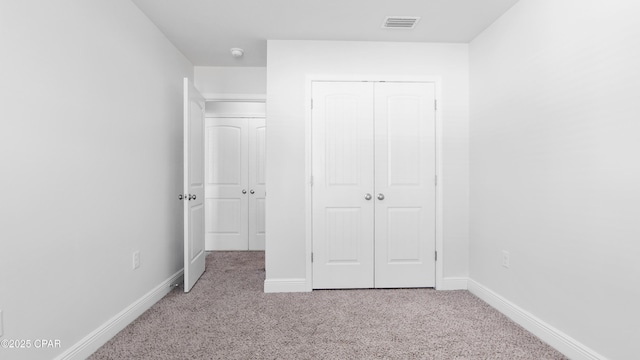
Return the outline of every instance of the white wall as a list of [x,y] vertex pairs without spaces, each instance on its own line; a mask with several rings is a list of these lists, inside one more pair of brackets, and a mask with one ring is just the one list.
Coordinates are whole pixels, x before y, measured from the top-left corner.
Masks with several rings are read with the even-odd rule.
[[[79,0],[17,0],[0,2],[0,153],[2,198],[0,205],[0,309],[4,311],[4,339],[60,339],[62,349],[0,350],[0,358],[23,359],[51,359],[67,349],[182,268],[182,204],[176,197],[182,186],[182,77],[192,75],[192,66],[130,0],[91,1]],[[141,267],[135,271],[131,270],[133,250],[141,251]]]
[[461,44],[388,43],[371,42],[295,41],[268,41],[267,91],[267,192],[268,196],[266,216],[267,237],[266,242],[266,279],[304,279],[306,259],[305,246],[305,124],[305,75],[413,75],[442,77],[442,111],[444,127],[444,174],[442,184],[444,188],[444,215],[445,277],[467,276],[468,226],[468,45]]
[[[635,1],[522,0],[470,44],[471,74],[470,176],[471,192],[470,225],[470,276],[474,280],[604,356],[613,359],[633,359],[640,355],[640,294],[638,284],[640,277],[640,127],[640,36],[640,3]],[[501,268],[501,250],[510,251],[511,268]]]
[[263,100],[266,93],[266,67],[226,67],[196,66],[194,69],[195,85],[205,97],[219,98],[223,95],[227,97],[239,97],[251,99],[261,97]]

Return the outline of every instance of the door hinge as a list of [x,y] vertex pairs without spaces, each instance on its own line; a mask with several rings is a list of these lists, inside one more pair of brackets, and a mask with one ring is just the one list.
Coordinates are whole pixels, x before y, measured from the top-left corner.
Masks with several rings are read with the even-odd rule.
[[437,100],[434,99],[434,110],[437,110]]
[[314,182],[313,176],[314,175],[310,176],[310,185],[313,186]]
[[436,250],[435,252],[435,261],[439,260],[438,259],[438,254]]
[[435,180],[434,180],[436,187],[438,184],[438,177],[439,176],[435,175]]
[[312,251],[311,253],[311,262],[313,263],[314,258],[313,253]]
[[313,111],[313,99],[311,99],[311,108]]

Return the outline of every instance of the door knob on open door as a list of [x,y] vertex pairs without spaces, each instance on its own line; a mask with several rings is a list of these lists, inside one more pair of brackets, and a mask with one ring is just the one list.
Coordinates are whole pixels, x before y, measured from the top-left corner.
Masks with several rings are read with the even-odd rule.
[[372,199],[372,195],[368,193],[367,193],[364,198],[366,199],[364,200],[370,200]]
[[385,197],[384,194],[380,193],[377,195],[377,199],[380,200],[384,200]]
[[178,197],[179,200],[183,200],[184,198],[183,194],[179,194]]

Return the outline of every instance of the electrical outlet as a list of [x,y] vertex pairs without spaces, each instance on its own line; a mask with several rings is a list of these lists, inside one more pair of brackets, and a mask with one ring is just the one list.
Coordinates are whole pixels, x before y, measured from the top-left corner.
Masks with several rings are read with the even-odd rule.
[[1,309],[0,311],[0,337],[4,336],[3,335],[3,313]]
[[510,255],[508,251],[504,251],[503,249],[502,254],[502,266],[506,268],[509,268],[510,266]]
[[139,251],[135,251],[133,254],[133,268],[134,270],[139,268],[140,266],[140,253]]

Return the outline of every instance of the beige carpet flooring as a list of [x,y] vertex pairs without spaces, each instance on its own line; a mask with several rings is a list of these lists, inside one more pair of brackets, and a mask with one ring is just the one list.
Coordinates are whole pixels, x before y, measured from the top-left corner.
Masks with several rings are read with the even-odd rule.
[[345,359],[566,359],[562,355],[467,291],[435,291],[430,289],[360,290],[337,290],[303,293],[263,294],[264,268],[264,252],[214,252],[207,256],[207,271],[188,295],[176,288],[92,355],[91,359]]

